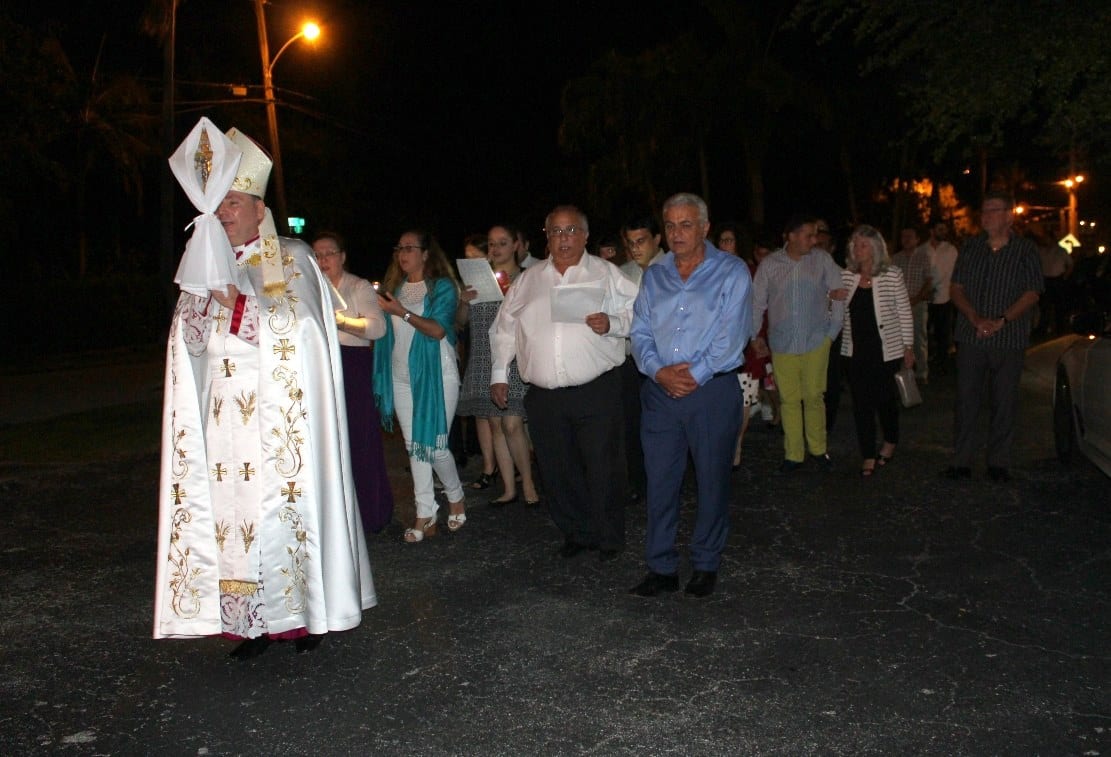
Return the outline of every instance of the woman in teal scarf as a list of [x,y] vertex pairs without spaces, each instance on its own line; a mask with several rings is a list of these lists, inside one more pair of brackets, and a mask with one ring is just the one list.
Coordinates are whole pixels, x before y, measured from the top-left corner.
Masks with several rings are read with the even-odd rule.
[[455,414],[460,382],[455,350],[454,319],[459,295],[450,264],[435,239],[425,231],[413,230],[401,234],[392,262],[378,296],[383,311],[388,314],[386,335],[377,343],[373,385],[375,401],[387,430],[391,430],[394,414],[398,418],[409,455],[416,503],[416,522],[405,533],[405,542],[415,543],[435,534],[437,507],[434,496],[433,469],[440,478],[449,502],[448,528],[455,532],[466,522],[464,495],[453,456],[448,449],[449,421]]

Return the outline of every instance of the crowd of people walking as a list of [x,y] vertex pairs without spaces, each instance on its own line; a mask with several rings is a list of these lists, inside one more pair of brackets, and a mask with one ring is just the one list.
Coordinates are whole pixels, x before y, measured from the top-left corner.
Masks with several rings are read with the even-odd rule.
[[[170,162],[201,216],[177,277],[183,291],[172,328],[168,358],[156,636],[224,634],[245,640],[232,654],[245,659],[260,654],[273,639],[295,638],[299,652],[313,649],[325,631],[349,628],[376,602],[363,529],[377,534],[395,517],[380,429],[401,428],[412,479],[414,514],[402,537],[413,546],[436,534],[440,523],[437,478],[450,532],[465,528],[468,502],[483,493],[490,507],[544,505],[563,540],[557,552],[568,559],[593,550],[604,563],[625,551],[629,503],[644,503],[646,576],[629,591],[644,598],[679,589],[680,492],[689,469],[698,487],[685,593],[701,598],[713,593],[729,530],[734,476],[745,469],[746,428],[755,420],[782,431],[783,458],[772,474],[791,477],[806,465],[826,474],[838,465],[828,443],[843,382],[850,388],[862,480],[894,464],[908,382],[928,383],[930,362],[942,374],[950,357],[952,309],[958,385],[955,452],[945,478],[971,478],[980,408],[990,406],[986,473],[996,483],[1008,480],[1020,368],[1043,284],[1037,247],[1014,232],[1011,198],[989,191],[981,209],[981,232],[955,251],[944,223],[933,223],[924,244],[915,228],[902,229],[896,254],[872,225],[853,228],[842,257],[826,220],[802,213],[789,217],[779,237],[752,233],[736,223],[713,224],[703,199],[683,192],[637,214],[590,249],[590,220],[577,206],[557,205],[544,221],[545,250],[534,257],[522,229],[502,222],[463,240],[454,265],[431,232],[416,227],[401,231],[380,286],[347,272],[349,250],[340,233],[321,232],[308,245],[277,236],[263,199],[271,162],[252,141],[234,130],[223,136],[204,118]],[[483,462],[479,476],[464,485],[450,439],[464,419],[472,424]]]

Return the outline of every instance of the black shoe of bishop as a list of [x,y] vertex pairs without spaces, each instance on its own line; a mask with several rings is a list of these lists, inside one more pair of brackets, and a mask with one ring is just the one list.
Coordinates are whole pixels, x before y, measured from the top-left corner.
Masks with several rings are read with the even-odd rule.
[[310,652],[314,650],[319,646],[323,639],[323,634],[310,634],[296,639],[295,640],[295,647],[298,654]]
[[267,636],[261,636],[245,640],[229,653],[230,657],[240,660],[248,660],[259,656],[265,652],[273,641]]

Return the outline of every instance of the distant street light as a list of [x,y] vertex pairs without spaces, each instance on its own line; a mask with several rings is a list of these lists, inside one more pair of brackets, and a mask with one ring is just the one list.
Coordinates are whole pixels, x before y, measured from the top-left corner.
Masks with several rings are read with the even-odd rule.
[[1075,175],[1059,183],[1065,186],[1068,191],[1069,198],[1068,213],[1068,233],[1077,238],[1078,231],[1077,187],[1086,179],[1083,175]]
[[322,33],[315,23],[305,23],[300,31],[285,42],[274,57],[270,59],[264,4],[264,0],[255,0],[256,17],[257,21],[265,100],[267,110],[269,137],[273,167],[273,182],[275,186],[277,213],[277,227],[284,233],[288,233],[288,215],[277,121],[276,105],[272,77],[274,66],[285,51],[297,40],[303,38],[313,42]]

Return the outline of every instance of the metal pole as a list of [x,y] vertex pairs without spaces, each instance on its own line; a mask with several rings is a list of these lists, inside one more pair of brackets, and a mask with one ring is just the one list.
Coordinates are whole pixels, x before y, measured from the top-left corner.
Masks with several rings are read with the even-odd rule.
[[273,165],[271,182],[274,186],[276,203],[275,224],[279,233],[288,234],[287,220],[288,216],[277,121],[276,104],[272,79],[272,66],[270,62],[268,41],[264,8],[264,0],[255,0],[255,6],[261,59],[265,101],[267,112],[270,148]]

